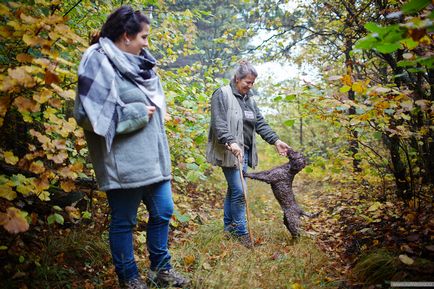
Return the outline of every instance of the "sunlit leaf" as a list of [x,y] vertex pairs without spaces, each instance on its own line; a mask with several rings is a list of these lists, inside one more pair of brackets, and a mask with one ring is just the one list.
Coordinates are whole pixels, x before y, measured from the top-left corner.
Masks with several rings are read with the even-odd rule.
[[35,161],[37,162],[32,162],[29,168],[30,171],[36,174],[40,174],[44,172],[45,171],[45,167],[42,161]]
[[19,158],[14,155],[13,152],[9,151],[5,151],[3,155],[4,155],[5,162],[9,164],[14,165],[19,161]]
[[0,197],[4,198],[10,201],[14,200],[17,196],[16,192],[13,189],[10,184],[6,183],[2,183],[4,184],[0,184]]
[[293,119],[288,120],[284,121],[283,125],[284,124],[286,126],[290,127],[294,125],[295,124],[295,120]]
[[48,216],[47,220],[49,225],[54,224],[52,223],[57,223],[62,225],[64,224],[64,220],[63,216],[57,213],[55,213],[53,214],[49,216]]
[[412,265],[414,262],[414,260],[406,255],[404,254],[400,255],[399,256],[399,260],[403,263],[407,265]]

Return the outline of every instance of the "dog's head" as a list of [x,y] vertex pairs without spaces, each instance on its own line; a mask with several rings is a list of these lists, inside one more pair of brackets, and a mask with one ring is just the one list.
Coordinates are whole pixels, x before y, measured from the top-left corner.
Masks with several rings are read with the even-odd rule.
[[299,152],[292,150],[288,150],[287,155],[289,162],[291,166],[291,171],[298,172],[302,170],[307,164],[305,157]]

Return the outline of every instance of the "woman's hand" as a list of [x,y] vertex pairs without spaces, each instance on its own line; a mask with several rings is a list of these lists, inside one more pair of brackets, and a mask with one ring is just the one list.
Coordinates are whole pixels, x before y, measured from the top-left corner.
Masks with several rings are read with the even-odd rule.
[[148,119],[150,119],[156,110],[156,107],[154,106],[147,106],[148,112]]
[[239,147],[237,143],[232,143],[229,145],[227,145],[228,150],[229,150],[233,153],[235,157],[237,157],[240,162],[242,162],[243,158],[243,150]]
[[286,156],[289,150],[292,150],[292,148],[284,142],[280,140],[277,140],[274,145],[275,145],[277,152],[282,156]]

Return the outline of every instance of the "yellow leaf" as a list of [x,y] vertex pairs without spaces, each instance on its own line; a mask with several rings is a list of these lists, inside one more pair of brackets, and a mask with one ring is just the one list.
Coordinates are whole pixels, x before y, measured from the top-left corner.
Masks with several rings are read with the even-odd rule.
[[291,286],[291,289],[303,289],[303,287],[300,283],[296,282],[297,283],[293,283]]
[[72,171],[78,173],[83,171],[83,163],[82,163],[78,161],[77,160],[74,164],[70,165],[71,172]]
[[14,165],[19,161],[19,158],[15,156],[14,156],[13,152],[9,151],[5,151],[7,152],[4,152],[4,156],[5,162],[9,164]]
[[44,172],[45,170],[45,169],[44,165],[42,161],[35,161],[37,162],[32,162],[29,168],[30,171],[36,174],[40,174]]
[[18,184],[16,188],[17,192],[18,192],[25,196],[30,195],[28,194],[32,193],[32,187],[27,184]]
[[196,259],[194,255],[189,255],[184,257],[184,262],[186,266],[188,266],[192,265],[195,261]]
[[41,104],[45,103],[50,99],[52,95],[52,91],[49,90],[45,88],[40,91],[34,93],[33,98],[36,101]]
[[76,208],[72,206],[67,206],[66,205],[65,210],[68,214],[70,218],[75,219],[80,219],[80,213],[79,209]]
[[14,234],[27,231],[29,229],[29,225],[27,221],[22,215],[20,210],[16,208],[12,207],[9,207],[6,212],[7,213],[0,213],[0,223],[9,233]]
[[42,44],[42,39],[39,38],[39,37],[27,34],[24,34],[22,38],[25,44],[32,47]]
[[58,94],[65,99],[75,100],[74,99],[76,94],[74,90],[68,90],[64,91],[58,91]]
[[57,110],[51,107],[48,107],[44,112],[43,114],[44,118],[48,119],[57,112]]
[[66,181],[61,181],[60,187],[66,192],[70,192],[75,189],[75,185],[74,181],[68,180]]
[[9,184],[5,183],[6,184],[0,184],[0,197],[4,198],[10,201],[14,200],[17,196],[16,192],[15,192]]
[[359,82],[354,82],[352,85],[352,90],[356,92],[357,93],[362,93],[366,92],[366,88],[364,87],[363,83]]
[[38,194],[38,198],[43,201],[50,201],[50,193],[47,191],[42,191],[42,192]]
[[376,211],[382,207],[382,204],[379,202],[374,202],[368,209],[369,212],[373,212]]
[[343,84],[348,86],[352,86],[352,80],[350,75],[344,75],[341,80]]

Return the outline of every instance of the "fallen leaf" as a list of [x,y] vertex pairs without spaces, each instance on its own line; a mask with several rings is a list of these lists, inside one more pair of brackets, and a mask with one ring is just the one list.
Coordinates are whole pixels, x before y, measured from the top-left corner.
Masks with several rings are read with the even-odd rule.
[[414,260],[406,255],[399,255],[399,258],[401,262],[407,265],[412,265],[414,262]]
[[193,264],[194,263],[196,258],[195,257],[194,255],[189,255],[184,257],[184,261],[185,265],[189,266]]

